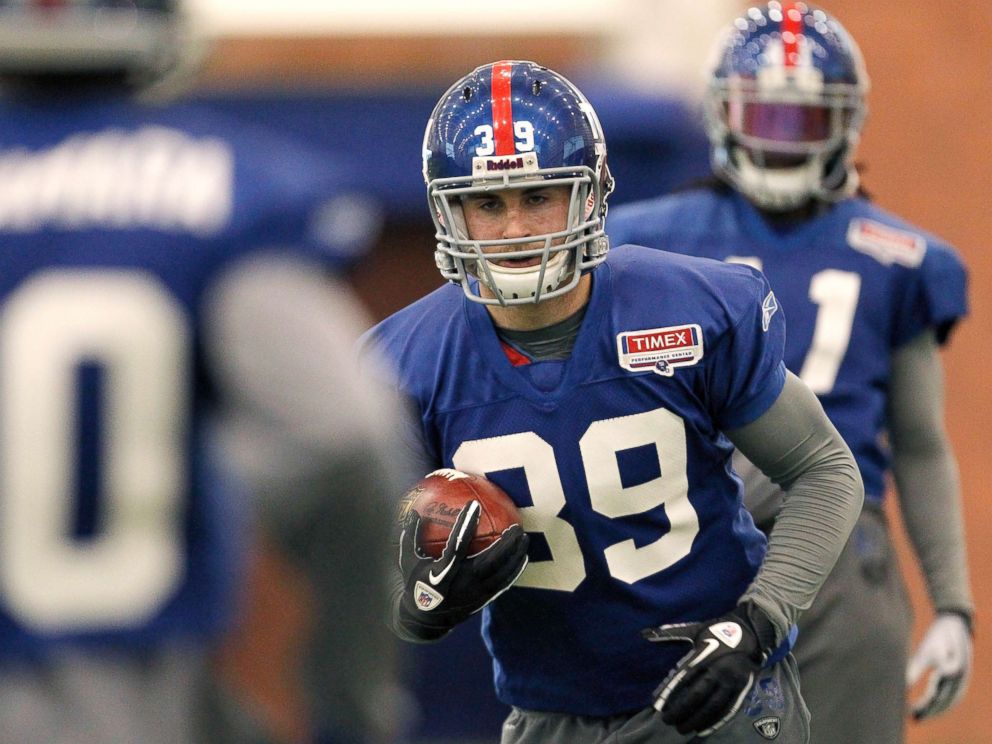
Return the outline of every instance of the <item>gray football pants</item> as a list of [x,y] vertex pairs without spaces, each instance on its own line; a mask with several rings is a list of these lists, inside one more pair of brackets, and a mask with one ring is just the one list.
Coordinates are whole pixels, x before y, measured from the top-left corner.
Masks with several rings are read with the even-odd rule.
[[810,609],[799,620],[800,633],[793,653],[798,661],[803,695],[811,712],[811,744],[903,744],[906,715],[905,675],[912,624],[912,610],[883,514],[867,508],[859,519],[845,549]]
[[0,668],[0,744],[192,744],[194,740],[194,713],[202,693],[203,663],[197,655],[187,651],[174,649],[139,655],[111,651],[91,652],[65,652],[44,661],[30,663],[2,662]]
[[809,740],[809,714],[799,690],[795,660],[790,656],[771,669],[763,672],[743,707],[734,718],[712,735],[703,739],[680,734],[673,728],[663,723],[660,715],[651,707],[631,715],[602,718],[530,711],[514,708],[504,723],[500,744],[762,744],[772,740],[779,744],[806,744]]

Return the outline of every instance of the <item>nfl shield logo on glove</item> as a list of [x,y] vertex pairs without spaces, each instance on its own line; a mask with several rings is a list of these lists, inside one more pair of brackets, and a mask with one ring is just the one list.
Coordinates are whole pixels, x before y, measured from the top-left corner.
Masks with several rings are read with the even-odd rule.
[[779,717],[769,716],[760,719],[754,722],[753,726],[762,737],[768,740],[773,740],[779,735],[781,728],[781,723]]
[[416,590],[415,594],[416,606],[421,610],[428,611],[434,608],[443,601],[443,596],[423,582],[417,581],[415,587]]

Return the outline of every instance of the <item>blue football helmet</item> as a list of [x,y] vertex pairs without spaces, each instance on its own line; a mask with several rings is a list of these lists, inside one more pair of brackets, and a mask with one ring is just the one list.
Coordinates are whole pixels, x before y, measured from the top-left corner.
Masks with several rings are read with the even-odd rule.
[[[604,231],[606,201],[613,184],[606,162],[606,147],[600,123],[590,103],[574,85],[557,73],[530,61],[501,61],[481,66],[452,85],[438,102],[427,124],[423,148],[423,171],[437,239],[436,263],[444,279],[461,285],[469,299],[480,303],[508,305],[533,303],[564,294],[575,287],[583,274],[603,261],[610,245]],[[565,185],[571,189],[567,221],[558,232],[503,240],[473,240],[468,236],[461,202],[466,196],[494,190],[532,188],[536,185]],[[498,265],[496,260],[541,257],[540,264],[516,269]],[[495,297],[482,297],[473,278],[484,284]],[[521,248],[541,242],[541,247]]]
[[37,3],[20,0],[0,0],[0,75],[23,77],[103,75],[115,74],[138,88],[156,82],[185,62],[181,57],[189,52],[186,36],[179,0],[65,0]]
[[720,40],[706,98],[705,117],[714,171],[761,208],[786,212],[814,199],[833,201],[856,192],[859,180],[853,157],[867,109],[865,99],[869,84],[859,47],[839,22],[826,13],[802,2],[770,2],[765,6],[751,8],[736,20]]

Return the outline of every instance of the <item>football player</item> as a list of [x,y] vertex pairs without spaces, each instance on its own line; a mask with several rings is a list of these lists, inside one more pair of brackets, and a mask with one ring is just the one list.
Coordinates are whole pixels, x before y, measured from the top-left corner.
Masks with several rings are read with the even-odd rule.
[[[503,743],[627,741],[673,743],[708,735],[713,742],[806,741],[809,723],[789,650],[792,623],[811,600],[839,554],[861,506],[862,488],[853,458],[813,395],[782,363],[785,321],[764,278],[754,269],[627,246],[611,251],[603,224],[612,187],[603,132],[591,104],[566,78],[531,61],[502,61],[478,67],[443,94],[426,127],[422,164],[438,241],[436,263],[449,283],[383,321],[365,336],[365,348],[383,350],[398,372],[401,392],[414,402],[424,468],[448,467],[488,476],[519,505],[523,522],[476,556],[466,554],[479,514],[472,502],[461,511],[442,557],[433,561],[417,550],[419,515],[412,510],[402,525],[391,617],[396,634],[415,643],[436,641],[480,609],[498,697],[513,708],[502,730]],[[776,533],[767,541],[742,505],[740,482],[730,468],[734,443],[789,492]]]
[[377,733],[374,719],[387,720],[391,633],[379,633],[381,608],[374,591],[387,572],[373,560],[350,561],[390,532],[376,495],[393,480],[382,452],[395,415],[352,371],[346,360],[366,320],[343,284],[324,277],[327,265],[352,248],[324,221],[329,200],[353,195],[334,162],[193,104],[154,105],[140,100],[182,60],[186,28],[172,0],[0,4],[0,442],[0,742],[182,744],[201,739],[194,721],[204,693],[205,657],[234,618],[248,524],[257,520],[314,583],[320,641],[307,655],[313,725],[334,723],[347,740]]
[[[875,206],[861,190],[853,158],[866,111],[867,76],[857,44],[834,17],[804,3],[770,3],[747,10],[720,41],[704,110],[716,179],[670,196],[620,207],[610,215],[610,232],[619,241],[754,266],[766,274],[789,321],[784,362],[814,391],[856,457],[866,489],[865,507],[848,546],[811,609],[802,616],[796,651],[805,695],[813,715],[813,743],[894,744],[903,741],[906,713],[906,686],[929,674],[928,686],[910,708],[917,720],[937,715],[958,701],[967,687],[971,655],[972,599],[967,575],[957,468],[943,422],[943,377],[938,350],[966,310],[965,271],[958,255],[940,239]],[[901,513],[924,574],[936,615],[918,650],[908,660],[912,616],[883,513],[886,472],[894,474]],[[746,500],[762,530],[771,531],[782,493],[741,457],[736,461],[746,484]]]

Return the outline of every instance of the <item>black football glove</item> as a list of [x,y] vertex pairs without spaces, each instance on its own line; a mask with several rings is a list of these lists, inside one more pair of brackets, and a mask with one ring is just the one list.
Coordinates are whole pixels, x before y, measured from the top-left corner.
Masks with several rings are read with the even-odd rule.
[[698,737],[705,737],[718,730],[738,712],[752,687],[759,671],[776,646],[774,625],[754,603],[745,602],[724,616],[705,622],[669,624],[643,630],[641,635],[653,642],[687,642],[693,645],[692,650],[681,659],[655,692],[654,708],[660,711],[664,722],[674,727],[682,734],[696,733]]
[[459,513],[441,557],[436,560],[426,556],[418,549],[417,535],[422,517],[413,510],[404,521],[400,541],[400,565],[404,586],[398,609],[402,625],[415,636],[425,640],[437,639],[481,609],[513,584],[526,567],[528,539],[521,526],[515,525],[504,531],[499,539],[477,555],[466,557],[478,524],[481,511],[480,503],[472,500]]

